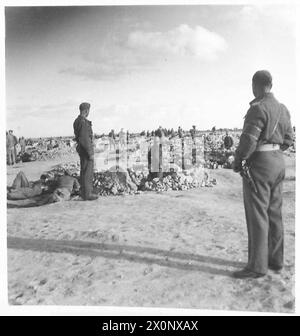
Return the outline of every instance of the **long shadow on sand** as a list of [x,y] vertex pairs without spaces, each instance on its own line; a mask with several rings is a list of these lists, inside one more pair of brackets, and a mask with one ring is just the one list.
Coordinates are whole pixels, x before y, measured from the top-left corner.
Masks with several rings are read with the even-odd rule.
[[[7,237],[7,247],[13,249],[17,249],[55,253],[69,253],[77,255],[83,255],[93,257],[100,257],[121,260],[127,260],[133,262],[149,264],[156,264],[162,266],[184,270],[200,271],[216,275],[231,276],[231,271],[226,270],[205,265],[199,265],[191,264],[192,261],[222,266],[243,267],[243,263],[225,260],[220,258],[205,256],[194,254],[169,251],[146,247],[111,244],[89,242],[83,241],[59,240],[38,239],[11,237]],[[178,260],[171,260],[168,258],[176,259]]]

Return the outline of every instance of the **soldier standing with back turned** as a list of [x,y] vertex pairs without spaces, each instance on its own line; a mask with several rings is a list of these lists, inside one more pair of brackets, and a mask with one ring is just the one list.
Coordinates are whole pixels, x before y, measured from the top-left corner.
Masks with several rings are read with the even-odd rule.
[[94,153],[93,138],[92,125],[91,121],[85,119],[88,117],[90,109],[90,104],[85,102],[80,104],[79,108],[80,114],[74,122],[73,125],[74,130],[75,138],[77,145],[76,149],[80,157],[80,175],[81,195],[84,200],[95,200],[99,197],[92,193],[93,184],[94,162]]
[[239,145],[236,151],[234,166],[234,171],[239,173],[242,169],[242,161],[247,160],[257,191],[250,187],[247,180],[243,177],[243,187],[244,203],[248,233],[248,265],[242,270],[232,274],[237,278],[256,278],[266,275],[268,268],[279,272],[283,267],[283,240],[282,203],[282,187],[285,174],[285,166],[282,151],[287,149],[292,143],[292,129],[289,112],[285,106],[277,101],[270,91],[272,87],[272,77],[268,71],[263,70],[255,73],[252,79],[252,88],[255,99],[250,103],[250,107],[246,115]]

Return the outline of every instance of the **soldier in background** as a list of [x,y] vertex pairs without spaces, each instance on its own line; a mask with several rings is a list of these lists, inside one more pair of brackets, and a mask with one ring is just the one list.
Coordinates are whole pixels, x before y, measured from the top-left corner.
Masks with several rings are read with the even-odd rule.
[[115,149],[115,134],[113,129],[112,129],[109,134],[108,136],[109,138],[109,144],[110,150],[111,150],[113,146],[114,151]]
[[8,161],[8,165],[14,165],[16,162],[16,151],[15,146],[16,144],[16,140],[13,134],[13,131],[11,130],[10,129],[7,135],[7,143]]
[[176,135],[174,130],[173,127],[170,131],[170,135],[169,133],[170,139],[171,139],[175,137]]
[[228,130],[226,133],[226,135],[224,139],[224,146],[226,150],[230,150],[233,145],[233,141],[232,137],[228,134]]
[[178,129],[178,134],[179,138],[183,138],[184,135],[183,132],[182,128],[179,126]]
[[190,128],[190,134],[193,141],[195,140],[196,132],[196,126],[194,125],[193,125],[191,130]]
[[18,142],[18,138],[14,135],[12,130],[10,131],[13,137],[14,147],[14,151],[15,161],[16,161],[18,153],[18,147],[17,149]]
[[99,197],[92,193],[93,184],[94,162],[94,151],[93,140],[92,123],[87,118],[89,114],[90,108],[90,104],[85,102],[80,104],[79,108],[80,114],[74,122],[73,125],[75,137],[75,141],[78,143],[76,149],[80,157],[80,175],[81,195],[84,200],[95,200]]
[[26,147],[26,143],[24,137],[22,136],[19,141],[19,142],[21,149],[21,154],[22,156],[25,152]]
[[6,132],[6,161],[8,166],[9,162],[9,140],[8,136],[9,134],[7,130]]
[[159,127],[155,132],[155,136],[159,137],[160,138],[164,137],[164,131],[162,127],[163,126],[159,126]]
[[245,117],[243,130],[235,156],[234,171],[239,173],[242,169],[242,161],[246,159],[256,186],[257,192],[250,187],[247,180],[243,177],[243,188],[244,202],[248,234],[248,263],[244,269],[233,274],[235,278],[257,278],[265,275],[269,269],[280,271],[283,266],[283,242],[282,201],[282,186],[285,173],[285,165],[282,152],[292,145],[293,135],[289,112],[285,106],[276,100],[274,96],[270,91],[272,87],[272,77],[268,71],[257,71],[252,78],[252,88],[255,99],[250,102],[250,107]]
[[126,133],[125,133],[123,128],[122,127],[119,133],[119,137],[120,147],[122,148],[126,147]]

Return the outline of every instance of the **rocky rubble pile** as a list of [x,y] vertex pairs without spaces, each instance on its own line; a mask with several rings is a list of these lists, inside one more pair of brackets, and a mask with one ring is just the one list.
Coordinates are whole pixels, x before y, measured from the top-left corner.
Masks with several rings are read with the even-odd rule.
[[76,151],[74,147],[54,148],[50,150],[44,150],[40,148],[36,147],[32,147],[25,150],[27,151],[24,154],[20,155],[20,159],[22,162],[39,161],[43,161],[50,160],[58,158],[62,158],[71,154],[75,153]]
[[[211,187],[216,185],[216,180],[211,178],[205,169],[198,169],[182,172],[165,173],[161,179],[157,177],[151,178],[146,171],[137,172],[132,169],[125,170],[121,169],[118,170],[113,167],[109,170],[94,173],[93,184],[94,192],[102,196],[117,195],[136,194],[145,191],[153,191],[160,192],[174,190],[185,190],[203,187]],[[79,163],[70,163],[56,166],[45,174],[49,180],[53,180],[57,176],[63,175],[67,172],[73,176],[79,179],[80,171],[80,167]]]
[[127,171],[105,171],[103,172],[98,172],[94,173],[94,178],[93,182],[94,188],[94,192],[102,196],[116,195],[133,194],[137,192],[138,187],[131,179]]
[[197,188],[202,187],[211,187],[216,184],[216,180],[210,178],[206,172],[204,177],[201,181],[195,177],[191,175],[186,175],[182,173],[174,173],[161,178],[163,179],[155,178],[144,182],[140,187],[141,190],[150,191],[155,191],[160,192],[172,190],[185,190]]
[[67,163],[58,165],[56,166],[52,169],[43,174],[49,179],[52,179],[58,176],[66,175],[65,174],[67,171],[68,173],[68,174],[73,176],[75,177],[79,177],[80,173],[80,166],[79,162],[70,162],[72,163]]

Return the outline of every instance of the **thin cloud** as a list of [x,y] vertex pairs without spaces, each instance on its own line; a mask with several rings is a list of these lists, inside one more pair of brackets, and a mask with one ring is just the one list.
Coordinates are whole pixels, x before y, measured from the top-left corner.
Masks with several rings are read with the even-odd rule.
[[60,116],[65,113],[69,110],[73,108],[77,107],[78,103],[73,101],[67,101],[67,102],[55,104],[37,105],[34,104],[32,105],[27,104],[27,105],[16,104],[7,106],[7,119],[13,119],[17,117],[22,114],[22,118],[38,117],[42,118],[49,117],[57,118],[58,114]]
[[213,61],[223,52],[227,49],[227,43],[223,37],[200,26],[192,28],[187,25],[183,24],[176,28],[165,33],[159,32],[148,32],[141,30],[136,30],[128,34],[126,40],[121,40],[116,38],[111,41],[106,41],[105,45],[95,49],[93,53],[80,53],[82,64],[75,66],[70,66],[63,68],[59,71],[62,74],[77,76],[85,80],[104,81],[108,81],[123,76],[130,75],[134,73],[160,69],[161,60],[169,56],[191,56],[204,61]]
[[135,31],[129,34],[128,41],[128,46],[135,49],[160,53],[164,52],[166,54],[181,56],[192,56],[202,60],[209,61],[217,59],[219,53],[224,52],[228,47],[227,43],[223,37],[200,26],[193,28],[185,24],[181,24],[181,25],[172,30],[165,32],[157,32]]
[[269,28],[276,29],[280,31],[284,28],[285,29],[290,29],[292,34],[296,23],[296,10],[295,6],[279,5],[271,5],[261,4],[257,3],[255,6],[247,5],[242,8],[238,16],[240,23],[244,26],[248,28],[253,28],[261,22],[265,22],[265,26]]
[[149,70],[154,69],[154,65],[148,60],[139,56],[126,53],[127,57],[121,55],[121,51],[118,57],[113,55],[109,56],[90,57],[89,59],[85,58],[85,62],[80,65],[71,67],[66,67],[58,71],[62,74],[72,75],[80,77],[85,80],[106,81],[112,80],[118,77],[129,75],[136,72]]

